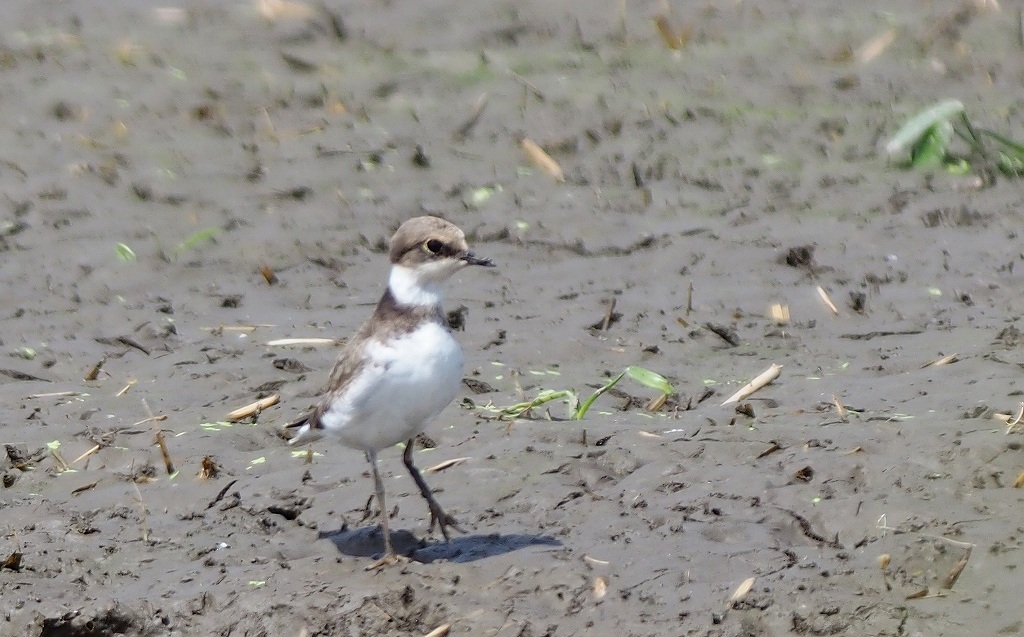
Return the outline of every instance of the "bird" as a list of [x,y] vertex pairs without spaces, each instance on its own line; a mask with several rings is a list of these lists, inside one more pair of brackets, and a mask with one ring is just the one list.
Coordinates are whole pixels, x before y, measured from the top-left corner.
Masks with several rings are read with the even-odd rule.
[[371,467],[384,542],[384,556],[367,567],[367,571],[409,560],[395,552],[389,531],[385,491],[378,465],[378,453],[404,442],[403,461],[430,510],[430,533],[437,524],[446,541],[450,541],[449,528],[465,532],[435,499],[413,459],[416,436],[452,402],[461,383],[464,363],[461,347],[452,334],[442,307],[444,283],[467,266],[495,267],[492,261],[471,253],[463,231],[453,223],[435,216],[417,216],[402,223],[389,241],[390,272],[387,285],[371,316],[345,345],[332,370],[324,395],[313,409],[284,427],[298,432],[289,440],[290,445],[311,442],[323,437],[334,438],[344,446],[363,451]]

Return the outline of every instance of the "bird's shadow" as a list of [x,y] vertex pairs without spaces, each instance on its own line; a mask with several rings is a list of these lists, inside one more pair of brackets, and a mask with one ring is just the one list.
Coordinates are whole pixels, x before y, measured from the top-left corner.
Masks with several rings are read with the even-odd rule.
[[[504,554],[532,546],[546,546],[559,547],[563,544],[551,536],[528,534],[472,534],[454,537],[449,541],[433,541],[417,539],[411,532],[404,530],[392,530],[391,537],[395,551],[421,563],[430,563],[436,561],[445,561],[457,563],[467,563]],[[356,557],[377,558],[384,553],[383,535],[378,525],[352,529],[346,527],[333,531],[319,531],[319,539],[329,539],[341,554]]]

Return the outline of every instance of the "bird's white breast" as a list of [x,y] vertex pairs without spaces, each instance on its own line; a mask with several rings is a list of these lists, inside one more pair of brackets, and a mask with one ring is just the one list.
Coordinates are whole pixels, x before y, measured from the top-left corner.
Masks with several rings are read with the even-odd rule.
[[343,394],[339,396],[321,418],[327,432],[336,436],[344,445],[365,450],[380,450],[409,439],[416,435],[454,399],[461,381],[463,368],[462,352],[457,342],[445,327],[435,322],[426,322],[409,333],[385,342],[371,339],[363,349],[367,360]]

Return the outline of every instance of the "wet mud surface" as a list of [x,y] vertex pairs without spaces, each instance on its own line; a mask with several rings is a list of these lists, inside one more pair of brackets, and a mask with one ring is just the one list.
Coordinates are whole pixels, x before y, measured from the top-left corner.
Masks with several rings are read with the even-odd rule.
[[[0,635],[423,635],[447,623],[453,635],[1019,635],[1022,438],[991,417],[1021,403],[1021,185],[1005,178],[981,189],[969,176],[899,172],[878,151],[907,116],[941,98],[961,98],[974,120],[1018,132],[1022,67],[1016,15],[961,2],[673,4],[673,28],[688,29],[683,51],[670,52],[651,24],[662,4],[601,2],[349,3],[304,11],[278,6],[269,20],[248,3],[194,2],[158,10],[146,2],[95,3],[87,8],[51,1],[3,3],[0,57],[0,228],[0,397],[0,560]],[[396,540],[413,561],[381,572],[363,571],[382,546],[373,511],[368,466],[359,453],[321,441],[304,451],[288,447],[278,430],[317,399],[338,346],[272,347],[276,338],[346,338],[369,313],[387,272],[384,242],[401,220],[420,213],[441,214],[466,229],[476,252],[500,264],[494,271],[466,271],[448,289],[448,310],[460,310],[469,384],[427,433],[436,446],[415,455],[421,468],[464,459],[425,477],[468,532],[446,543],[427,532],[427,511],[395,450],[381,454]],[[578,422],[557,400],[509,423],[485,407],[516,404],[548,389],[589,393],[630,364],[667,375],[678,393],[656,414],[643,410],[652,392],[625,380]],[[720,403],[771,364],[783,364],[780,378],[736,408]],[[536,141],[565,171],[560,183],[524,155],[520,138]],[[281,400],[253,420],[225,425],[227,412],[275,393]],[[860,47],[892,32],[892,42],[867,63]],[[154,435],[159,426],[177,474],[170,478]],[[788,323],[771,316],[773,303],[788,307]]]

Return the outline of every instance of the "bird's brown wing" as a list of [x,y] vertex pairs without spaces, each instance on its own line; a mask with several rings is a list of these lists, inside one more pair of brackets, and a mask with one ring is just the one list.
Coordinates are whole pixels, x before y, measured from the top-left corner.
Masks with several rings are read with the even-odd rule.
[[361,370],[365,363],[363,352],[365,340],[361,338],[362,328],[357,336],[348,342],[340,354],[331,373],[325,392],[319,403],[312,409],[291,423],[285,425],[284,429],[296,429],[308,424],[311,429],[324,429],[323,425],[320,419],[323,413],[329,409],[333,401],[341,397],[356,375]]

